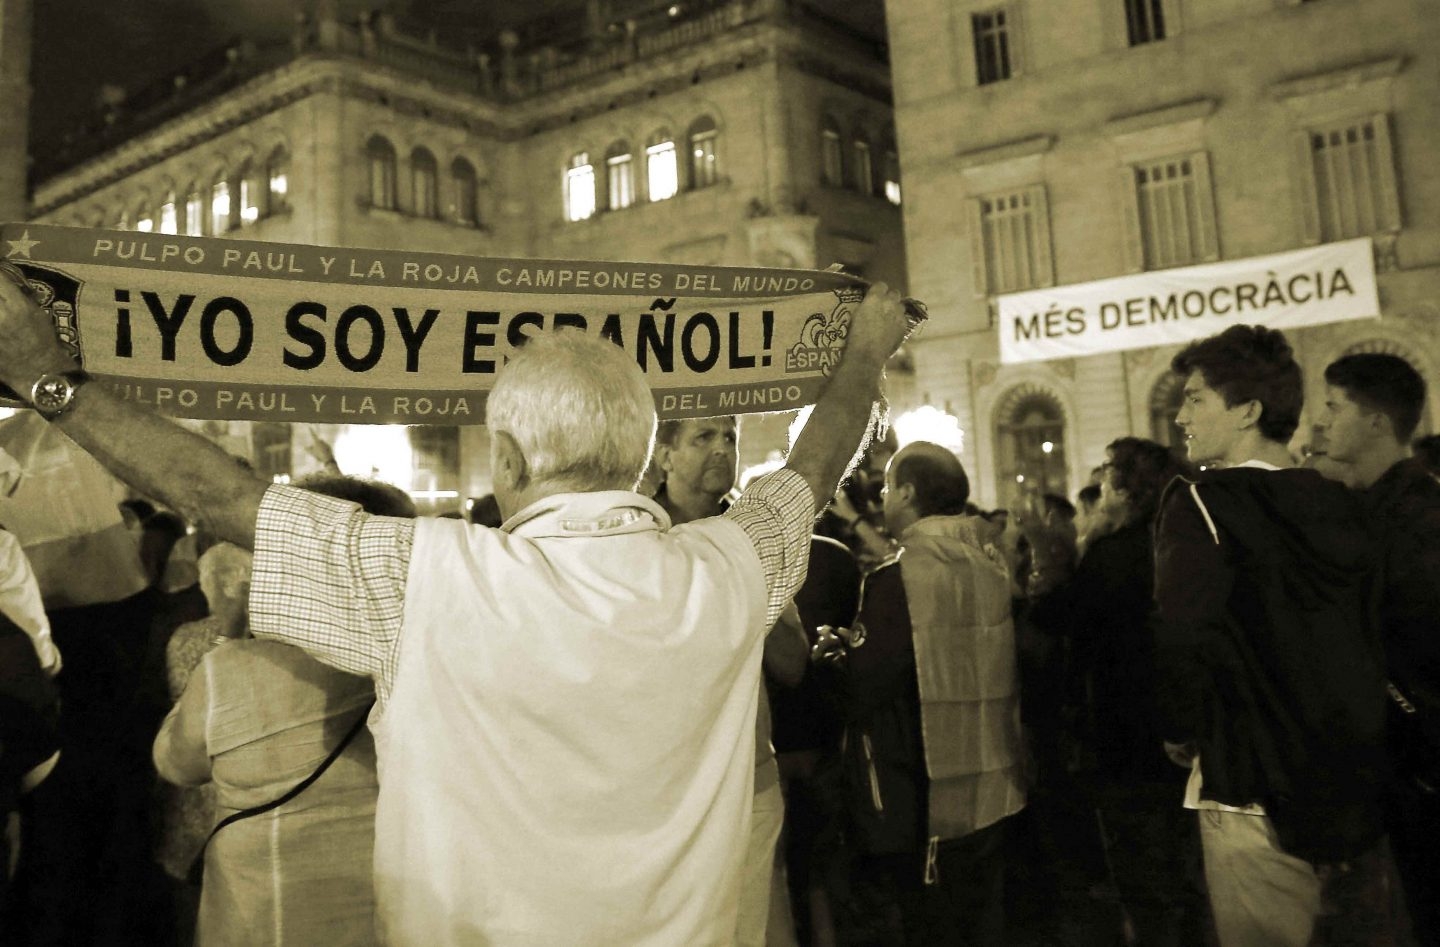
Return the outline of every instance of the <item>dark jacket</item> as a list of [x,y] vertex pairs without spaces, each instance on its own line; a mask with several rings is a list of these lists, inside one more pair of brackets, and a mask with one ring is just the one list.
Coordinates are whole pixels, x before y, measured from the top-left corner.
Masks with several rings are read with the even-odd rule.
[[857,629],[864,628],[863,644],[847,649],[842,698],[845,727],[843,754],[845,805],[852,841],[866,855],[924,851],[928,830],[926,807],[928,791],[915,654],[908,603],[898,560],[891,560],[865,576]]
[[1311,470],[1236,468],[1203,473],[1195,483],[1178,478],[1165,493],[1156,527],[1156,634],[1161,722],[1168,741],[1198,744],[1206,798],[1230,805],[1263,804],[1285,851],[1313,862],[1341,861],[1366,851],[1381,835],[1377,798],[1385,768],[1383,733],[1387,698],[1374,607],[1377,552],[1359,496]]
[[1381,625],[1388,675],[1417,710],[1419,719],[1409,719],[1391,706],[1393,749],[1398,767],[1407,775],[1419,776],[1432,784],[1440,774],[1440,483],[1415,458],[1394,464],[1363,496],[1383,545]]
[[18,800],[20,782],[27,772],[47,759],[59,749],[59,697],[55,685],[42,669],[31,640],[21,628],[5,615],[0,614],[0,820]]
[[1108,783],[1183,782],[1184,772],[1166,757],[1156,713],[1155,655],[1150,623],[1153,606],[1154,565],[1150,523],[1138,520],[1091,541],[1070,580],[1031,600],[1028,620],[1042,631],[1070,638],[1071,670],[1086,710],[1081,736],[1096,754],[1100,778]]
[[1419,460],[1409,459],[1393,465],[1363,496],[1383,545],[1383,590],[1381,606],[1382,635],[1390,674],[1398,680],[1440,690],[1440,481],[1430,474]]

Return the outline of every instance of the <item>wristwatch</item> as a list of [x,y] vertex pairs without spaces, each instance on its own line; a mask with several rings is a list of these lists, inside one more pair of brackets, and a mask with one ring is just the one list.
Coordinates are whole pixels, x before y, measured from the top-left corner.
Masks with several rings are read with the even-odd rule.
[[42,374],[33,384],[30,391],[30,401],[35,410],[45,419],[54,420],[64,413],[71,405],[80,386],[89,380],[88,374],[80,369],[62,372]]

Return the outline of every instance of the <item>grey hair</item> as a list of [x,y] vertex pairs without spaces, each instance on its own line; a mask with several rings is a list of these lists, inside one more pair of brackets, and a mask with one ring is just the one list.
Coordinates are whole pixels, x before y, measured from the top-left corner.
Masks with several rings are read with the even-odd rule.
[[634,488],[647,466],[653,446],[656,423],[654,399],[639,367],[629,355],[610,341],[579,331],[561,331],[536,335],[511,357],[487,399],[486,424],[494,432],[506,432],[514,438],[524,455],[530,481],[551,483],[575,491]]

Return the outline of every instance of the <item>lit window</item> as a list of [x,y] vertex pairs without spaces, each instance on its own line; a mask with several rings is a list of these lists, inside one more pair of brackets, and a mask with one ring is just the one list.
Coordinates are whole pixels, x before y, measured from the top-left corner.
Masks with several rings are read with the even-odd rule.
[[224,234],[229,228],[231,206],[230,185],[223,175],[212,184],[211,194],[210,233],[216,235]]
[[687,136],[690,156],[690,175],[691,187],[696,189],[711,186],[718,183],[718,130],[713,119],[705,115],[691,126]]
[[185,234],[191,236],[203,236],[206,217],[204,196],[198,184],[187,192],[185,203]]
[[392,210],[396,208],[396,153],[394,147],[384,137],[377,135],[371,138],[367,144],[367,157],[369,172],[369,194],[371,206],[380,209]]
[[1206,165],[1202,154],[1175,157],[1134,167],[1134,174],[1144,266],[1148,269],[1158,269],[1200,262],[1213,256],[1211,249],[1215,244],[1208,177],[1202,170]]
[[469,225],[478,224],[478,180],[474,167],[463,158],[456,158],[451,166],[451,176],[455,198],[454,217],[457,222]]
[[659,201],[673,197],[678,191],[678,173],[676,147],[674,141],[666,135],[648,146],[646,150],[648,194],[651,201]]
[[843,169],[842,138],[838,123],[827,115],[822,122],[821,133],[822,180],[825,184],[838,187],[843,185]]
[[267,163],[267,191],[266,214],[274,214],[288,206],[288,182],[290,167],[288,151],[282,146],[274,151]]
[[873,194],[874,190],[873,179],[873,165],[869,141],[858,138],[852,143],[854,159],[854,187],[863,194]]
[[1124,0],[1129,45],[1134,46],[1162,40],[1167,36],[1163,6],[1163,0]]
[[1332,241],[1400,229],[1399,206],[1386,120],[1384,115],[1313,131],[1309,137],[1321,240]]
[[996,459],[1001,506],[1015,507],[1028,491],[1040,494],[1068,495],[1068,474],[1064,448],[1065,438],[1064,414],[1058,401],[1048,393],[1030,392],[1020,396],[1010,404],[1002,406],[997,424]]
[[581,152],[572,157],[565,176],[565,194],[567,219],[573,221],[583,220],[592,216],[596,209],[595,172],[587,153]]
[[1001,9],[971,15],[978,84],[983,85],[1010,78],[1012,74],[1009,26],[1006,12]]
[[885,152],[884,161],[884,193],[887,200],[896,205],[901,205],[902,197],[898,154],[892,147]]
[[251,448],[256,474],[268,481],[277,482],[287,482],[278,479],[292,474],[293,454],[293,430],[290,424],[281,422],[254,422],[251,429]]
[[155,227],[154,220],[149,210],[142,205],[135,213],[135,230],[142,232],[153,232]]
[[416,148],[411,155],[411,188],[412,212],[417,216],[431,218],[438,216],[438,174],[436,158],[425,148]]
[[239,205],[239,222],[242,226],[256,222],[260,216],[260,206],[258,202],[260,194],[259,183],[251,165],[247,162],[237,174]]
[[172,191],[167,193],[165,200],[159,208],[159,232],[167,234],[178,234],[178,219],[176,199],[176,194]]
[[634,163],[628,142],[619,141],[614,143],[607,149],[606,160],[607,205],[610,210],[619,210],[631,206],[635,201],[634,184]]

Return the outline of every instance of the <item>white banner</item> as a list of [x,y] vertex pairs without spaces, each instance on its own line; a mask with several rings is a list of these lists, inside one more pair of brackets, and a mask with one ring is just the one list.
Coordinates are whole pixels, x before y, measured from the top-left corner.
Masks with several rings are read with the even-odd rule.
[[1371,239],[1361,238],[1277,254],[1167,270],[998,296],[1001,362],[1006,364],[1071,357],[1181,343],[1215,334],[1235,323],[1261,324],[1278,330],[1380,316]]

